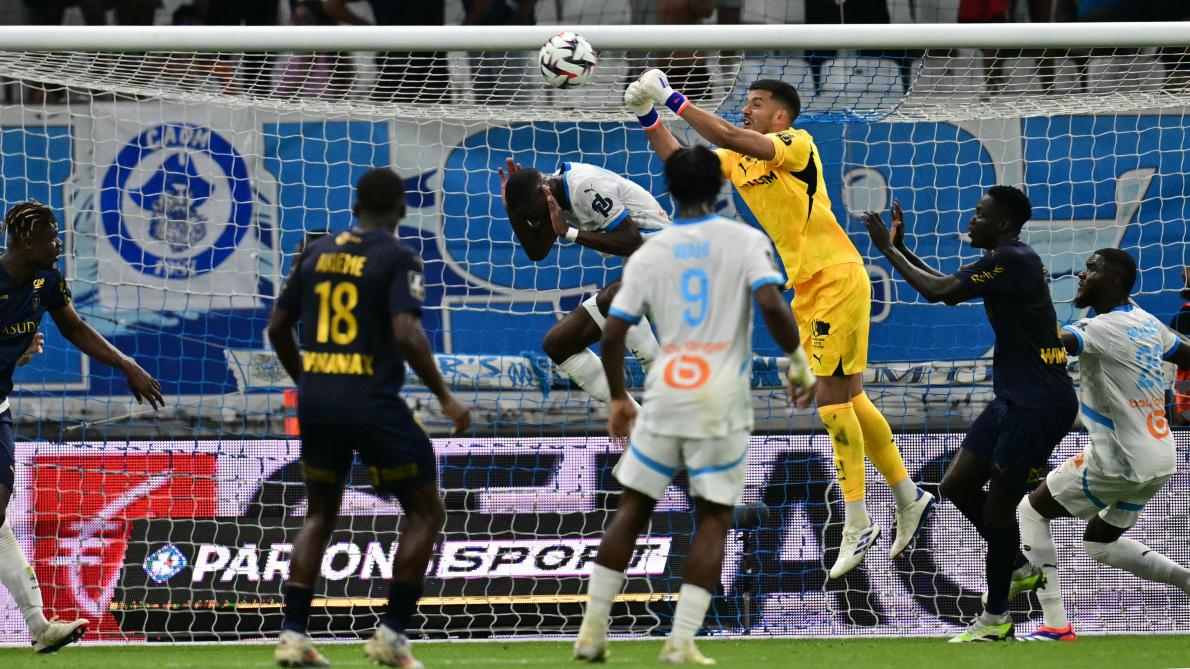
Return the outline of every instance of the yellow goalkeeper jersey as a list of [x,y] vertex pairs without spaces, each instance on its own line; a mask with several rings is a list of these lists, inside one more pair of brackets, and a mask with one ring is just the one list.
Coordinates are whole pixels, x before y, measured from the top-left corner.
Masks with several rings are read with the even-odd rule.
[[863,263],[862,258],[833,214],[823,177],[820,157],[811,135],[799,128],[764,135],[773,143],[775,154],[771,161],[765,161],[724,148],[717,149],[723,176],[728,178],[775,245],[783,261],[790,286],[803,283],[825,267],[847,263]]

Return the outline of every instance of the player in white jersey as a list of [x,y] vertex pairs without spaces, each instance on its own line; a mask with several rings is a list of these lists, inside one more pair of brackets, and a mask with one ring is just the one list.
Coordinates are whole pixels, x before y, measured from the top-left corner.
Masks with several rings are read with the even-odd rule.
[[[651,237],[627,264],[622,285],[611,306],[601,345],[603,365],[611,392],[609,431],[611,438],[631,438],[613,473],[624,489],[599,548],[588,587],[589,601],[574,651],[575,659],[599,662],[606,658],[608,620],[613,599],[622,587],[637,535],[647,526],[654,507],[679,469],[687,469],[691,495],[696,502],[696,530],[686,562],[672,632],[660,656],[662,663],[714,664],[694,646],[693,637],[701,626],[721,571],[724,541],[743,488],[748,442],[753,422],[750,391],[752,303],[755,299],[773,338],[790,354],[791,398],[801,406],[808,406],[813,380],[793,316],[780,291],[783,282],[765,235],[745,225],[713,215],[722,182],[717,156],[704,146],[677,150],[666,160],[665,173],[679,213],[674,225]],[[640,418],[624,384],[624,343],[628,330],[650,312],[662,343],[662,355],[647,375],[645,399]]]
[[1068,354],[1079,356],[1081,414],[1089,436],[1089,446],[1054,470],[1018,507],[1024,553],[1035,568],[1042,568],[1045,578],[1037,594],[1045,615],[1045,623],[1025,640],[1071,641],[1077,638],[1062,603],[1057,566],[1057,553],[1049,524],[1053,518],[1075,516],[1089,521],[1083,541],[1086,552],[1098,562],[1125,570],[1147,580],[1171,584],[1190,594],[1190,571],[1138,542],[1121,536],[1136,523],[1144,506],[1176,473],[1176,448],[1165,414],[1165,387],[1161,360],[1173,361],[1181,370],[1190,367],[1190,346],[1150,314],[1130,303],[1129,296],[1138,273],[1134,258],[1118,248],[1097,250],[1087,261],[1074,302],[1077,308],[1093,307],[1097,315],[1064,327],[1061,337]]
[[[604,256],[628,257],[643,243],[644,235],[660,230],[669,223],[669,218],[659,203],[640,185],[605,169],[581,163],[564,163],[556,174],[545,175],[532,168],[524,168],[511,158],[506,160],[507,172],[500,170],[503,201],[512,227],[526,254],[535,262],[544,259],[559,238],[593,249]],[[616,280],[583,302],[581,306],[564,317],[549,330],[542,341],[542,348],[558,367],[591,396],[607,404],[610,396],[599,359],[588,347],[599,341],[608,309],[620,285]],[[657,342],[646,320],[630,330],[626,344],[647,372],[659,353]]]

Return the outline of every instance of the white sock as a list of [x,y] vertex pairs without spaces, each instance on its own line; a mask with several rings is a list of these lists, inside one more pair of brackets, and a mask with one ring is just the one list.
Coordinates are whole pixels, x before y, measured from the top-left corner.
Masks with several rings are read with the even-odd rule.
[[660,346],[652,330],[647,318],[642,317],[639,323],[629,328],[626,338],[626,347],[641,364],[647,374],[654,361],[661,355]]
[[702,626],[712,597],[711,593],[700,587],[689,583],[685,583],[680,587],[678,604],[676,608],[671,634],[671,640],[680,643],[692,642],[695,635]]
[[13,597],[21,611],[32,638],[36,639],[48,625],[43,612],[43,600],[36,576],[22,551],[7,517],[0,527],[0,581]]
[[845,527],[860,528],[867,528],[871,523],[866,507],[865,500],[860,498],[860,500],[845,503]]
[[1046,627],[1060,629],[1067,626],[1068,620],[1063,602],[1057,565],[1057,550],[1052,534],[1050,522],[1034,509],[1026,495],[1018,506],[1018,516],[1020,527],[1023,551],[1031,564],[1042,569],[1046,577],[1046,584],[1035,592],[1043,610]]
[[615,571],[599,565],[595,564],[590,578],[588,582],[588,594],[589,598],[580,629],[580,635],[595,639],[602,639],[606,637],[610,617],[610,613],[614,598],[621,590],[626,579],[624,573]]
[[1098,562],[1130,572],[1146,580],[1173,585],[1190,594],[1190,571],[1174,562],[1165,556],[1137,541],[1123,537],[1111,543],[1101,543],[1084,541],[1084,546],[1088,554]]
[[903,480],[890,486],[896,505],[898,509],[903,509],[914,503],[918,499],[919,490],[917,486],[910,476],[906,476]]
[[569,378],[593,398],[605,404],[610,403],[610,390],[600,358],[587,348],[582,351],[568,358],[558,366]]

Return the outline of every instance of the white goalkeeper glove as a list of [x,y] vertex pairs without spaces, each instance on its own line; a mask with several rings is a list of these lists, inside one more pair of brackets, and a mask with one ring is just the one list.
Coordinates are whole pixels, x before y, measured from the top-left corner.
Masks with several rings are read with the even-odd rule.
[[688,99],[681,92],[673,90],[664,71],[657,69],[649,69],[639,79],[642,89],[655,104],[664,105],[677,115],[681,115],[689,105]]
[[654,104],[651,98],[643,89],[642,83],[638,80],[631,83],[625,91],[623,99],[626,105],[637,117],[642,127],[648,130],[659,124],[660,120],[658,115],[654,108]]
[[809,367],[809,361],[803,347],[799,346],[796,350],[788,354],[789,364],[786,375],[792,386],[809,391],[814,385],[816,380]]

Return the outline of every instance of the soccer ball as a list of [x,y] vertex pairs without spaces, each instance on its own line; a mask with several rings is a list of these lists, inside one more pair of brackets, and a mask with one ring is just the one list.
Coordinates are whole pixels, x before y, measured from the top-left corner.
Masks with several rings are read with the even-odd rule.
[[582,85],[592,78],[596,69],[597,57],[596,53],[589,43],[581,36],[573,32],[564,32],[550,38],[540,50],[539,64],[542,75],[551,86],[559,88],[572,88]]

